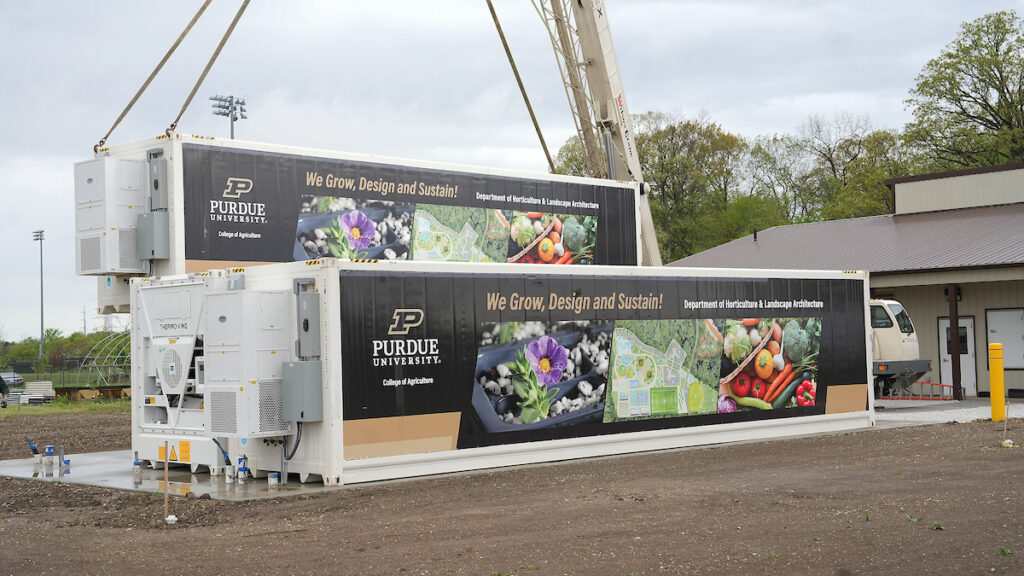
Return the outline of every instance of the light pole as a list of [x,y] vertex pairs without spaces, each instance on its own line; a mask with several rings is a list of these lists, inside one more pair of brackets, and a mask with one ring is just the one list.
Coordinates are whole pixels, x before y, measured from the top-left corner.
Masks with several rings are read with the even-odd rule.
[[215,115],[228,117],[230,121],[230,137],[234,140],[234,122],[241,119],[247,119],[245,105],[246,103],[244,98],[236,98],[230,95],[226,96],[216,95],[208,99],[214,102],[213,107],[213,114]]
[[33,231],[33,240],[39,242],[40,254],[40,330],[39,353],[40,369],[42,368],[44,331],[43,286],[43,251],[44,229]]

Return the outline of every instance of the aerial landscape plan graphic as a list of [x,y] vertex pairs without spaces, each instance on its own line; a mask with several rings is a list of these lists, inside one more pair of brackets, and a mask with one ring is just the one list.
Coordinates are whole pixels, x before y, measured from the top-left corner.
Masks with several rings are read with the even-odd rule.
[[454,261],[469,262],[491,262],[491,258],[484,254],[477,245],[479,236],[469,223],[464,223],[460,232],[441,223],[431,214],[422,209],[417,212],[415,219],[414,258],[420,260]]
[[716,413],[718,354],[702,354],[698,342],[698,320],[649,320],[644,321],[617,321],[614,328],[611,367],[609,374],[609,400],[606,405],[604,422],[616,420]]

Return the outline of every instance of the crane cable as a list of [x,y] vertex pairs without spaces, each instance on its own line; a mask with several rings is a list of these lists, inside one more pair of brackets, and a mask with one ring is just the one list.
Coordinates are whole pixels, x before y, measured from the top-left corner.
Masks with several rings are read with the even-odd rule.
[[209,5],[212,0],[205,0],[205,1],[179,36],[134,96],[120,114],[106,134],[99,141],[94,147],[94,152],[98,152],[112,133],[134,105],[186,36],[190,31]]
[[248,5],[251,0],[243,0],[242,4],[203,71],[174,121],[171,123],[166,132],[168,135],[175,130],[178,122],[190,104],[195,95],[221,51],[237,24]]

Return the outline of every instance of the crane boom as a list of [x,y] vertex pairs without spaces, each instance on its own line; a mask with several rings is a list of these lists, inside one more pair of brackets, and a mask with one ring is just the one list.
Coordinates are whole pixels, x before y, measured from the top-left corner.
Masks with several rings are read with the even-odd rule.
[[[647,193],[649,187],[644,183],[630,114],[627,106],[605,6],[603,0],[544,0],[542,4],[545,18],[554,30],[552,40],[576,125],[593,176],[637,181],[641,187],[639,232],[643,265],[658,266],[662,264]],[[603,136],[605,150],[601,151],[597,132],[598,128]],[[571,11],[573,20],[567,17]]]

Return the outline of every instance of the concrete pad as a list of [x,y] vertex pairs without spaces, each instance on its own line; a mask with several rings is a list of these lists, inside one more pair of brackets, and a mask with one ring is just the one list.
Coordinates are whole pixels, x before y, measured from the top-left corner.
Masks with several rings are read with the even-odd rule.
[[[62,471],[57,465],[47,466],[32,459],[0,461],[0,476],[96,486],[119,489],[143,491],[163,494],[164,488],[164,470],[143,468],[138,474],[133,471],[133,456],[130,450],[64,455],[71,461],[70,466]],[[244,482],[235,481],[228,483],[223,475],[215,476],[205,473],[192,474],[188,466],[172,466],[169,470],[167,491],[172,495],[183,496],[190,493],[197,497],[207,495],[214,499],[236,501],[282,497],[321,492],[335,488],[326,487],[320,482],[301,484],[296,477],[287,484],[272,488],[268,486],[267,479],[249,479]]]
[[[71,465],[62,475],[57,466],[47,467],[30,459],[0,461],[0,476],[31,479],[161,493],[164,489],[164,469],[144,469],[137,473],[132,470],[133,454],[128,450],[70,455]],[[287,485],[270,488],[266,479],[248,479],[245,483],[227,482],[223,475],[213,476],[204,471],[193,475],[189,467],[179,465],[170,467],[168,490],[171,494],[182,496],[190,493],[197,497],[206,495],[214,499],[237,501],[281,497],[314,493],[339,488],[323,486],[319,481],[301,485],[295,474]],[[991,418],[990,401],[986,398],[972,398],[960,401],[878,401],[875,429],[890,429],[950,422],[966,422]],[[1024,401],[1010,399],[1007,403],[1010,418],[1024,418]]]
[[[991,419],[991,402],[989,398],[979,398],[974,397],[959,401],[935,401],[913,400],[881,401],[876,402],[876,422],[878,426],[887,428],[951,422],[967,422]],[[1024,402],[1016,399],[1007,399],[1006,404],[1009,418],[1024,418]]]

